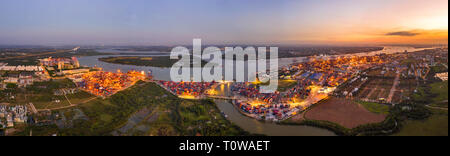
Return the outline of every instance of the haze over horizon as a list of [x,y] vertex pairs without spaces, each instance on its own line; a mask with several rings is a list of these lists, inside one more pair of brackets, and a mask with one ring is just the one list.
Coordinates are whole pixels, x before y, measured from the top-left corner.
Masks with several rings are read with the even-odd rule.
[[20,0],[1,0],[0,5],[0,45],[70,45],[74,44],[91,45],[191,45],[193,38],[201,38],[204,44],[296,44],[359,45],[396,44],[448,44],[448,0],[348,0],[257,0],[192,0],[188,1],[176,0],[135,0],[131,1],[117,0],[42,0],[38,1]]

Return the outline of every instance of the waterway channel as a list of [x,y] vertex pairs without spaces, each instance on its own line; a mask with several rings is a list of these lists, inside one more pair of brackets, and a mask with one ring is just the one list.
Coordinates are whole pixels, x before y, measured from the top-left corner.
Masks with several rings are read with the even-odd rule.
[[[336,135],[332,132],[324,129],[308,126],[281,125],[269,122],[263,122],[247,117],[239,112],[231,103],[226,100],[215,100],[216,103],[219,109],[226,114],[228,119],[235,124],[247,131],[252,133],[261,134],[272,136],[331,136]],[[142,56],[142,55],[155,57],[162,56],[169,56],[169,53],[165,54],[160,52],[150,51],[152,52],[139,52],[139,55],[112,55],[90,56],[78,58],[81,65],[92,67],[101,67],[105,71],[115,72],[119,69],[122,71],[134,70],[143,71],[152,71],[155,80],[170,80],[170,68],[150,67],[145,66],[125,65],[115,64],[103,62],[98,60],[100,58],[115,56]],[[346,56],[356,55],[361,56],[374,55],[382,53],[390,54],[396,52],[402,52],[406,51],[411,52],[423,50],[427,48],[399,47],[385,47],[384,50],[374,52],[343,55]],[[283,58],[279,59],[279,66],[282,67],[293,63],[307,61],[307,57],[300,57],[296,58]],[[125,53],[137,53],[134,51],[121,51],[109,49],[99,51],[102,52],[112,52],[124,54]],[[227,95],[228,86],[220,88],[222,94]]]

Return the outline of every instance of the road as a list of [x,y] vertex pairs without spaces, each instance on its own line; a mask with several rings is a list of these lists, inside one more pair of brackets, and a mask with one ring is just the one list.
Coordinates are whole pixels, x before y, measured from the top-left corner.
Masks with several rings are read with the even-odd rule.
[[398,72],[394,81],[394,83],[391,89],[388,97],[387,102],[390,103],[392,102],[392,99],[396,90],[397,85],[398,86],[400,78],[400,74],[401,72],[402,71]]
[[33,113],[36,114],[38,112],[33,103],[29,103],[30,106]]
[[64,95],[64,96],[69,103],[71,107],[72,105],[73,107],[73,105],[69,99],[68,99],[66,95]]
[[442,63],[441,64],[447,69],[448,69],[448,65],[446,65]]
[[435,107],[428,105],[426,105],[426,107],[434,109],[436,109],[448,111],[448,108],[439,107]]

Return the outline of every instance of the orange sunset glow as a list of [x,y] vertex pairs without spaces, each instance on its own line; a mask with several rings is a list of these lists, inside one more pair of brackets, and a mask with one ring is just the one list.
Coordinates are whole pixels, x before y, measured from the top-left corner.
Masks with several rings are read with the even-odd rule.
[[[287,42],[299,43],[297,42],[316,43],[345,44],[448,44],[448,0],[442,0],[425,1],[417,0],[398,0],[389,2],[381,1],[354,1],[348,2],[349,6],[334,7],[328,6],[319,6],[317,10],[324,11],[315,19],[311,19],[310,23],[296,22],[289,23],[298,27],[290,30],[296,34],[290,36]],[[301,18],[302,14],[293,16],[296,18]]]

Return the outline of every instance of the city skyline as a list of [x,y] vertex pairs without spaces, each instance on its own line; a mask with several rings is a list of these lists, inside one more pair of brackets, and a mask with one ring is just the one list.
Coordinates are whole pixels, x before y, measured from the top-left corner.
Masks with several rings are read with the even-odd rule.
[[293,45],[304,44],[353,45],[372,44],[448,44],[448,1],[444,0],[427,1],[423,0],[398,0],[392,1],[348,0],[342,1],[322,0],[318,1],[304,0],[289,1],[285,0],[277,1],[264,0],[260,1],[213,0],[209,1],[204,0],[186,1],[175,0],[161,1],[110,1],[102,0],[94,1],[82,0],[78,1],[70,0],[59,1],[55,0],[29,1],[23,0],[6,1],[0,1],[0,45],[66,45],[70,44],[95,45],[190,45],[193,38],[202,38],[205,44],[288,44]]

